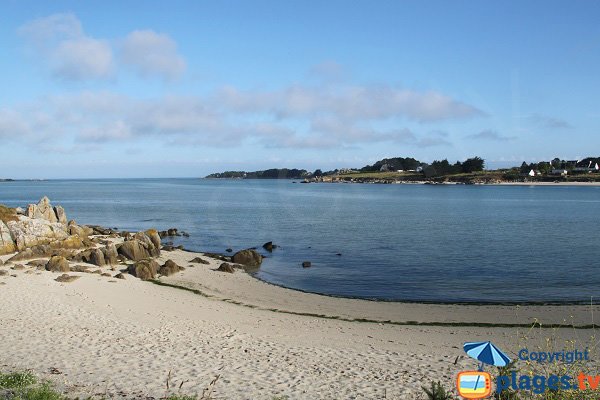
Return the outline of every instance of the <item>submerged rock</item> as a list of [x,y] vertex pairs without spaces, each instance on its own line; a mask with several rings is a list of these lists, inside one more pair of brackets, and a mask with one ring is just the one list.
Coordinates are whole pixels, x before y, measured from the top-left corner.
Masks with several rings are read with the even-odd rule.
[[309,261],[305,261],[302,263],[302,267],[305,268],[310,268],[312,265],[313,264]]
[[270,252],[272,252],[276,247],[277,249],[277,245],[273,244],[273,242],[271,241],[264,243],[262,247],[266,250]]

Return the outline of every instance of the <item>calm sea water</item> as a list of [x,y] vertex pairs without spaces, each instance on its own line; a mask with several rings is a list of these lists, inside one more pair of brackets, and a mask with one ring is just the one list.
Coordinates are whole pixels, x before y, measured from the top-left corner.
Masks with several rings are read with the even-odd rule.
[[[295,184],[291,181],[256,180],[147,179],[143,180],[83,180],[0,183],[0,203],[21,207],[47,194],[53,203],[64,205],[68,216],[84,224],[97,224],[127,230],[176,227],[191,234],[190,238],[179,238],[175,241],[189,249],[217,252],[259,246],[270,240],[280,246],[265,261],[256,276],[266,281],[293,288],[326,294],[388,300],[459,302],[589,301],[591,296],[600,297],[600,187],[551,187]],[[313,266],[307,269],[301,267],[302,261],[311,261]]]

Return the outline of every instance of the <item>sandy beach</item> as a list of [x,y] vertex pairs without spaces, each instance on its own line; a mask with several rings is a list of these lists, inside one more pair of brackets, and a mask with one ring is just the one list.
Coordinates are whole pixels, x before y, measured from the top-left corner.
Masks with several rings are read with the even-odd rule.
[[[160,278],[160,282],[191,288],[194,292],[143,281],[129,275],[123,280],[112,277],[119,271],[102,268],[109,276],[87,273],[69,273],[80,277],[72,283],[59,283],[54,280],[59,274],[28,267],[13,270],[9,264],[1,267],[7,274],[0,277],[0,349],[2,370],[31,369],[44,378],[51,380],[72,397],[141,398],[160,398],[177,391],[180,384],[182,393],[200,395],[218,377],[212,388],[212,399],[271,399],[286,395],[288,399],[414,399],[425,398],[419,387],[437,379],[450,388],[457,372],[477,367],[462,351],[464,341],[491,340],[508,351],[516,351],[523,343],[520,337],[530,330],[525,327],[496,327],[496,323],[525,324],[535,322],[590,324],[590,306],[480,306],[386,303],[328,297],[285,289],[261,282],[239,269],[233,274],[215,271],[221,262],[196,253],[177,250],[162,252],[159,263],[170,259],[187,268],[176,275]],[[587,330],[546,330],[566,337],[585,338]],[[197,255],[211,264],[189,264]],[[487,326],[461,326],[476,322],[491,324]],[[547,334],[543,329],[537,339]],[[449,326],[430,325],[442,322]],[[383,322],[362,322],[358,319]]]

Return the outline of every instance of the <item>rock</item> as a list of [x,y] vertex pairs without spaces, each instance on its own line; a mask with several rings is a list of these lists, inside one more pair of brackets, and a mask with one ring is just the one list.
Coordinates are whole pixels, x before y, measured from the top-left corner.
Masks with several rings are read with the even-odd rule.
[[69,263],[64,257],[58,256],[54,256],[50,258],[50,259],[47,263],[45,268],[47,271],[56,272],[69,272],[70,270]]
[[16,214],[21,215],[25,215],[26,213],[26,211],[21,207],[17,207],[14,209]]
[[0,219],[0,255],[3,255],[15,252],[17,249],[15,242],[14,242],[9,229],[7,225]]
[[27,265],[32,266],[38,267],[41,266],[45,266],[47,263],[47,261],[42,259],[35,259],[37,260],[32,260],[27,263]]
[[2,270],[0,270],[0,276],[7,276],[9,274],[8,271]]
[[234,249],[228,248],[227,247],[226,252],[230,253],[234,251],[232,250]]
[[61,283],[66,283],[74,281],[80,278],[79,276],[70,275],[66,274],[63,274],[61,275],[54,280]]
[[165,237],[182,236],[178,233],[178,229],[176,228],[170,228],[170,229],[163,231],[159,232],[159,235],[161,238]]
[[183,232],[181,233],[183,237],[190,237],[190,234],[186,232]]
[[64,249],[79,249],[85,247],[83,242],[80,236],[76,235],[71,235],[64,239],[55,243],[50,244],[54,247]]
[[101,235],[106,236],[111,235],[117,233],[116,230],[95,225],[89,225],[88,228],[92,229],[92,234],[95,235]]
[[277,246],[272,243],[274,242],[270,241],[268,242],[266,242],[262,247],[266,250],[270,252],[272,252]]
[[4,265],[4,262],[1,258],[0,261],[0,266]]
[[305,268],[310,268],[312,265],[313,264],[309,261],[305,261],[302,263],[302,267]]
[[158,233],[155,229],[150,229],[146,231],[145,232],[145,233],[150,239],[155,248],[160,249],[161,245],[161,239]]
[[149,259],[145,259],[137,262],[133,264],[128,267],[128,273],[142,280],[146,280],[155,279],[159,267],[158,263],[154,260]]
[[231,264],[227,263],[222,263],[217,270],[217,271],[230,273],[234,273],[235,269],[234,268]]
[[58,223],[58,219],[55,212],[50,203],[48,197],[44,196],[38,203],[37,205],[29,204],[27,209],[26,216],[32,219],[38,219],[45,220],[52,223]]
[[174,274],[182,270],[184,270],[184,268],[179,266],[173,261],[169,259],[160,267],[158,271],[161,275],[165,276],[169,276]]
[[74,220],[70,220],[67,226],[68,232],[71,235],[76,235],[82,238],[86,238],[94,233],[93,229],[89,227],[85,226],[81,226],[77,224]]
[[118,254],[123,256],[127,259],[135,261],[139,261],[148,258],[159,255],[155,250],[149,238],[148,237],[148,241],[152,247],[150,250],[148,243],[135,239],[124,242],[117,247]]
[[55,206],[53,209],[56,216],[58,222],[62,224],[67,224],[67,217],[63,207],[61,206]]
[[230,257],[219,254],[213,253],[204,253],[205,256],[222,261],[227,262],[229,262],[233,259]]
[[[10,221],[6,224],[14,241],[18,251],[22,251],[27,248],[43,244],[47,244],[58,241],[63,240],[68,238],[66,226],[62,224],[48,221],[44,219],[34,219],[22,216],[19,216],[17,221]],[[75,241],[73,238],[69,241]]]
[[247,250],[242,250],[238,252],[233,255],[232,260],[235,263],[244,264],[242,265],[253,267],[257,267],[261,265],[262,261],[262,256],[255,250],[249,249],[245,249]]
[[21,264],[17,264],[10,268],[13,270],[24,270],[25,268],[25,266]]
[[101,276],[110,277],[112,277],[111,274],[106,272],[107,273],[101,273]]
[[188,262],[193,263],[207,264],[211,264],[208,261],[203,259],[199,257],[196,257]]
[[119,273],[115,275],[114,278],[125,280],[126,279],[124,274],[123,273]]
[[118,254],[117,249],[114,243],[111,243],[106,245],[106,247],[102,249],[106,263],[110,265],[114,265],[118,264]]
[[106,265],[106,262],[102,250],[95,248],[90,251],[90,254],[88,259],[87,262],[101,267]]
[[89,267],[82,265],[76,265],[72,267],[70,267],[70,271],[73,272],[88,273],[89,271]]

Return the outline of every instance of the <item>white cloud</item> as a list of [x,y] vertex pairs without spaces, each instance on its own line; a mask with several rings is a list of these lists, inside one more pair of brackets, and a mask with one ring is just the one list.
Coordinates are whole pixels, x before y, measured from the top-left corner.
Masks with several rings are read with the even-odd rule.
[[34,54],[35,59],[40,61],[45,67],[49,68],[52,74],[62,79],[76,81],[90,79],[106,79],[113,75],[114,70],[112,49],[107,41],[93,38],[84,33],[81,23],[74,14],[55,14],[50,16],[36,19],[25,24],[18,30],[19,34],[25,38]]
[[186,63],[183,57],[178,54],[176,43],[167,34],[160,34],[150,30],[138,30],[130,33],[124,40],[121,47],[120,55],[123,62],[132,67],[143,77],[154,76],[158,76],[168,79],[175,79],[182,75],[186,68]]
[[351,86],[316,88],[295,85],[277,91],[265,92],[249,91],[243,92],[231,87],[225,87],[218,94],[217,101],[239,112],[267,112],[279,118],[331,114],[348,119],[371,119],[406,118],[422,122],[432,122],[453,119],[464,119],[485,115],[481,110],[438,92],[420,92],[387,86]]
[[469,135],[466,137],[467,139],[484,140],[501,142],[513,140],[517,138],[513,136],[504,136],[493,130],[488,129],[475,134]]

